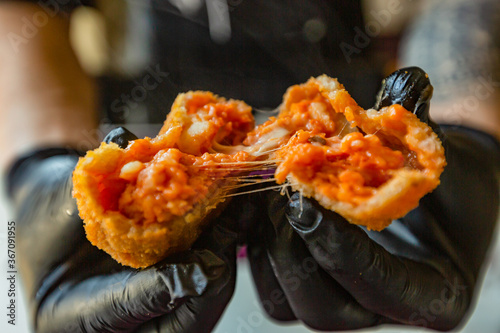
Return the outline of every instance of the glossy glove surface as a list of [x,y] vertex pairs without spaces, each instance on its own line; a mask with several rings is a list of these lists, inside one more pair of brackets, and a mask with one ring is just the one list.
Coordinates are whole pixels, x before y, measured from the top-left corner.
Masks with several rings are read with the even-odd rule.
[[[78,215],[75,201],[71,195],[71,175],[78,158],[78,152],[63,149],[49,149],[38,152],[20,160],[12,169],[9,175],[9,193],[16,213],[19,268],[24,286],[29,300],[29,307],[36,332],[211,332],[233,294],[235,279],[235,257],[237,234],[231,225],[233,221],[227,214],[219,217],[218,221],[200,237],[191,250],[174,255],[155,265],[142,270],[137,270],[119,265],[110,256],[91,245],[85,236],[82,222]],[[118,129],[111,132],[105,140],[124,145],[136,136],[125,130]]]
[[255,282],[263,307],[271,317],[283,321],[298,320],[315,329],[328,331],[357,329],[387,323],[422,326],[438,330],[449,330],[460,324],[473,303],[475,286],[496,225],[499,203],[498,169],[500,152],[498,144],[493,138],[483,133],[460,127],[438,126],[432,123],[428,114],[432,88],[425,73],[417,68],[407,68],[394,73],[384,81],[376,108],[396,103],[401,103],[437,131],[445,147],[448,165],[441,177],[441,185],[433,192],[422,199],[419,206],[381,232],[369,231],[349,223],[335,213],[324,209],[315,202],[293,194],[290,199],[275,192],[268,192],[255,200],[257,204],[266,203],[267,211],[256,217],[257,225],[249,236],[249,258]]

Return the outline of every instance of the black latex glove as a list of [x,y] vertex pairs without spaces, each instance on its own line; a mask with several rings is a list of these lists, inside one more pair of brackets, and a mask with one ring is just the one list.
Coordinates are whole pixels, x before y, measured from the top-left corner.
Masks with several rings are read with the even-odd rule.
[[438,330],[452,329],[460,323],[473,303],[474,289],[480,277],[481,265],[487,252],[496,225],[499,203],[498,171],[500,150],[497,142],[486,134],[462,127],[438,126],[430,122],[428,114],[432,88],[424,72],[417,68],[408,68],[397,71],[385,80],[375,108],[398,103],[415,112],[420,119],[430,124],[443,140],[448,164],[441,178],[441,185],[433,192],[422,199],[419,206],[381,232],[368,231],[358,226],[350,224],[340,216],[319,206],[315,201],[306,199],[294,194],[290,199],[275,192],[266,192],[258,203],[267,205],[267,211],[258,217],[258,223],[249,237],[248,253],[254,279],[263,307],[272,318],[285,321],[298,319],[313,328],[326,331],[355,329],[387,323],[422,326]]
[[[122,266],[114,261],[109,255],[91,245],[85,236],[82,222],[78,215],[76,203],[71,194],[72,185],[71,175],[78,158],[77,152],[64,149],[49,149],[38,152],[20,160],[12,169],[9,175],[9,192],[16,214],[18,264],[35,330],[41,332],[211,332],[233,294],[235,279],[235,249],[237,237],[231,226],[233,221],[227,214],[220,217],[215,225],[203,233],[191,250],[171,256],[156,265],[140,270]],[[118,129],[111,132],[105,140],[117,143],[123,147],[136,136],[123,129]]]

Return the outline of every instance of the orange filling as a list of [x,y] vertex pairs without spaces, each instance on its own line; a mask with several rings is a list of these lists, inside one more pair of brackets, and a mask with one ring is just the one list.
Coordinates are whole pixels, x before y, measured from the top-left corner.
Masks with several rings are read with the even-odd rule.
[[[181,134],[177,133],[170,134],[167,129],[159,137],[134,140],[127,147],[113,170],[106,172],[102,169],[90,172],[96,181],[99,202],[104,210],[118,211],[139,224],[146,224],[158,221],[167,221],[176,216],[182,216],[192,208],[194,203],[204,199],[214,182],[233,172],[226,165],[255,159],[249,154],[242,151],[231,154],[209,153],[213,142],[234,145],[240,144],[249,130],[254,128],[253,117],[249,107],[238,101],[217,100],[212,93],[195,93],[186,98],[185,106],[189,119]],[[205,132],[190,134],[190,126],[197,121],[203,123]],[[199,147],[200,152],[196,155],[184,152],[184,146],[188,151],[191,145]],[[168,135],[178,136],[171,147],[165,147],[165,142],[170,142]]]
[[[275,174],[277,183],[284,183],[288,175],[292,174],[301,183],[309,184],[322,195],[332,199],[358,205],[375,194],[376,189],[392,178],[393,171],[401,168],[410,163],[411,154],[404,152],[403,147],[397,147],[397,143],[383,142],[375,135],[365,135],[348,122],[350,113],[361,109],[345,90],[340,90],[333,101],[326,99],[315,82],[310,81],[306,84],[292,87],[288,90],[280,115],[276,118],[272,118],[249,134],[245,142],[247,144],[254,144],[263,136],[279,128],[288,129],[289,135],[282,138],[280,148],[276,154],[278,168]],[[408,112],[401,107],[396,109],[390,115],[382,120],[384,126],[396,129],[407,129],[401,121],[401,113]],[[348,120],[344,114],[340,110],[346,110]]]
[[248,145],[253,145],[262,137],[278,128],[282,128],[290,132],[291,134],[282,138],[281,144],[285,144],[293,133],[299,130],[303,130],[308,131],[314,134],[323,134],[327,136],[332,136],[339,132],[346,123],[345,117],[341,114],[336,114],[331,105],[321,94],[317,87],[309,86],[294,86],[289,89],[288,96],[290,97],[285,102],[279,117],[272,117],[266,122],[249,133],[244,143]]
[[287,145],[280,149],[277,155],[281,161],[275,175],[278,183],[282,183],[286,180],[286,176],[292,173],[297,180],[303,183],[310,184],[321,194],[335,200],[346,202],[357,205],[372,196],[376,189],[391,178],[391,172],[404,166],[405,159],[402,153],[383,146],[379,138],[374,135],[363,136],[360,132],[348,134],[343,138],[333,137],[325,139],[324,135],[318,136],[314,135],[310,132],[298,131],[290,140]]
[[[239,101],[219,99],[211,93],[207,92],[196,92],[187,95],[184,100],[185,104],[184,106],[187,111],[188,119],[184,119],[186,129],[177,144],[178,148],[187,153],[198,155],[209,151],[214,141],[221,144],[232,146],[241,144],[248,132],[254,128],[254,120],[249,106]],[[160,133],[169,128],[168,117],[164,127]]]
[[218,164],[225,160],[233,162],[239,158],[245,158],[240,154],[234,157],[222,156],[207,153],[199,157],[183,153],[177,149],[167,149],[159,152],[152,161],[146,164],[144,169],[139,174],[136,181],[127,185],[119,200],[119,210],[128,217],[144,223],[152,223],[156,221],[166,221],[176,216],[181,216],[187,213],[192,207],[194,202],[200,201],[207,196],[210,188],[216,181],[229,174],[229,172],[219,168]]
[[[310,79],[308,83],[291,87],[285,96],[280,115],[255,128],[250,107],[242,102],[218,98],[209,92],[191,92],[173,106],[172,116],[167,119],[158,137],[135,140],[126,149],[115,169],[110,172],[95,174],[99,201],[104,209],[118,211],[141,224],[168,220],[175,216],[183,216],[198,202],[208,195],[215,182],[235,173],[244,172],[245,162],[271,160],[276,161],[276,181],[281,185],[290,174],[301,183],[310,184],[316,192],[333,200],[359,205],[374,195],[379,187],[391,179],[396,170],[403,168],[422,169],[422,165],[412,151],[396,139],[375,133],[367,135],[353,125],[358,123],[360,107],[344,89],[337,90],[334,99],[325,96],[316,81]],[[407,126],[402,119],[409,113],[402,106],[393,106],[391,112],[386,114],[380,120],[384,128],[405,134]],[[270,140],[275,140],[266,154],[257,155],[257,148]],[[186,110],[181,113],[175,114],[179,109]],[[176,126],[182,126],[182,130],[175,130]]]
[[[238,187],[264,182],[275,188],[275,181],[316,200],[324,207],[335,211],[352,223],[364,225],[373,230],[382,230],[394,219],[399,218],[418,205],[418,200],[436,187],[445,164],[444,151],[436,135],[412,113],[397,105],[379,110],[363,110],[335,79],[322,76],[289,88],[286,93],[278,116],[255,128],[251,108],[243,102],[220,98],[209,92],[189,92],[178,96],[158,136],[132,141],[124,150],[113,144],[103,144],[79,161],[73,175],[74,195],[90,241],[110,254],[121,263],[135,267],[145,267],[157,262],[169,254],[189,248],[213,215],[217,206]],[[258,175],[274,172],[275,179],[257,180]],[[244,192],[253,192],[252,188],[244,187]]]
[[[278,167],[275,174],[277,183],[284,183],[289,175],[293,175],[295,181],[310,185],[316,192],[333,200],[349,203],[356,206],[373,196],[380,187],[392,178],[396,170],[407,167],[419,170],[423,169],[414,152],[401,143],[397,138],[376,133],[367,135],[353,125],[359,123],[357,118],[361,108],[343,88],[325,94],[315,80],[310,80],[305,84],[292,87],[287,91],[279,117],[271,119],[251,132],[244,143],[251,145],[278,128],[286,129],[290,135],[282,137],[276,155]],[[398,132],[401,137],[406,135],[407,127],[403,119],[410,113],[400,105],[393,105],[389,112],[379,118],[384,129]]]

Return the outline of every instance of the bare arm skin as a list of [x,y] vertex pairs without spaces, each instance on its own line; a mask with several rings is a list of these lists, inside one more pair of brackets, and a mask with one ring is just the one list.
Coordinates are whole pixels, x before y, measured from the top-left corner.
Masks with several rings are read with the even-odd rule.
[[[96,116],[94,82],[82,70],[71,47],[69,39],[69,18],[62,15],[49,16],[38,5],[12,2],[0,4],[0,78],[0,160],[0,170],[4,171],[15,158],[24,152],[37,148],[50,146],[89,149],[93,144],[89,132],[97,126]],[[38,32],[27,34],[26,21],[33,22],[34,15],[47,17],[46,24],[37,27]]]

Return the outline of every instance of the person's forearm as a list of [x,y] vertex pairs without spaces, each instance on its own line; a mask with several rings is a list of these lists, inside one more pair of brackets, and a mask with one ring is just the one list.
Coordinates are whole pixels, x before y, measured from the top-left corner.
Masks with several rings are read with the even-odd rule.
[[0,48],[1,54],[0,71],[0,169],[4,170],[18,156],[24,152],[41,147],[54,146],[72,147],[78,149],[88,149],[93,145],[91,131],[96,127],[95,94],[93,80],[83,72],[72,50],[69,39],[69,19],[58,15],[52,17],[37,5],[13,2],[0,4]]

